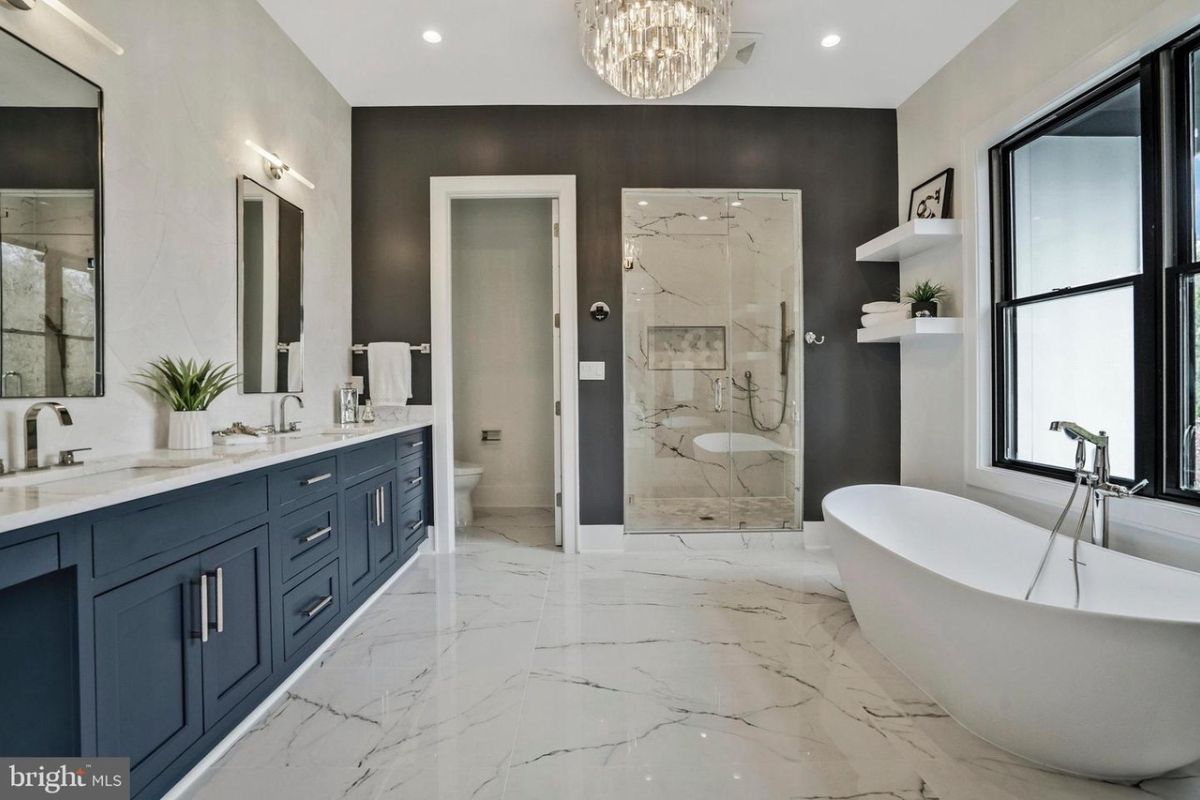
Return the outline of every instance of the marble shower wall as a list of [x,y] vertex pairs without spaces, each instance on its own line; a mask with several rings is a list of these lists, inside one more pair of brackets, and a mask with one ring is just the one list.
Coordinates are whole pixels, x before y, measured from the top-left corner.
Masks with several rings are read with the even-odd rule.
[[[787,379],[781,374],[781,302],[787,302],[787,330],[797,328],[799,248],[797,194],[743,192],[739,194],[632,191],[625,194],[624,236],[633,268],[624,274],[626,500],[641,504],[652,498],[783,498],[798,503],[798,429],[793,416],[798,400],[799,348],[789,346]],[[674,369],[653,369],[651,328],[656,326],[723,327],[726,355],[724,369],[684,352],[672,355]],[[731,431],[748,449],[725,453]],[[724,410],[716,411],[716,383],[724,379]],[[749,387],[753,387],[754,416],[767,431],[759,430],[751,419]],[[731,526],[738,527],[739,515],[735,505]]]
[[[99,85],[104,93],[106,396],[68,400],[76,425],[61,431],[47,421],[43,451],[93,445],[101,456],[146,450],[165,443],[167,413],[128,382],[132,373],[161,353],[234,362],[237,354],[236,179],[246,173],[305,211],[305,421],[312,425],[332,422],[333,389],[350,374],[350,224],[351,108],[255,0],[164,2],[160,0],[72,0],[71,7],[127,48],[125,56],[115,56],[53,13],[0,8],[0,25]],[[220,398],[211,411],[213,424],[269,422],[276,413],[279,395],[229,395]],[[290,179],[273,184],[264,174],[261,160],[243,144],[249,138],[282,154],[317,185],[313,191]],[[11,460],[20,448],[19,418],[30,401],[0,401],[5,420],[7,455]]]

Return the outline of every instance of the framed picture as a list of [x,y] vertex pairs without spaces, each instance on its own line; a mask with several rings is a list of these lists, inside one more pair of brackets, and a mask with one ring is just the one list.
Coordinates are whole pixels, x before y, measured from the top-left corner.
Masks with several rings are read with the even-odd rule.
[[920,219],[948,219],[952,215],[953,168],[948,168],[912,190],[907,220]]
[[724,370],[726,365],[726,328],[722,326],[649,326],[648,331],[648,365],[650,370]]

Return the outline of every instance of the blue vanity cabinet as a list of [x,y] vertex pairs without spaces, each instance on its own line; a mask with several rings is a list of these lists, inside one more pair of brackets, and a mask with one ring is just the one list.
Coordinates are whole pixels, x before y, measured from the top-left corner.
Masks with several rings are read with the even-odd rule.
[[210,627],[208,641],[202,644],[202,662],[205,729],[210,728],[269,677],[272,669],[271,653],[269,562],[267,527],[260,527],[206,551],[200,557],[201,574],[206,575],[210,584],[208,595]]
[[98,755],[119,755],[130,757],[132,793],[136,793],[183,754],[203,734],[202,645],[200,634],[200,559],[198,555],[176,563],[110,591],[94,599],[97,736]]
[[[411,558],[424,538],[430,502],[426,429],[381,438],[0,535],[0,640],[17,651],[46,651],[43,659],[6,658],[0,671],[0,705],[19,720],[5,741],[37,743],[38,755],[129,756],[132,796],[138,800],[160,798],[265,699],[383,583]],[[60,698],[61,709],[24,701],[24,695]],[[53,690],[20,694],[20,685],[45,680]],[[37,729],[29,737],[20,737],[20,725]],[[41,634],[46,630],[61,632],[52,642]]]

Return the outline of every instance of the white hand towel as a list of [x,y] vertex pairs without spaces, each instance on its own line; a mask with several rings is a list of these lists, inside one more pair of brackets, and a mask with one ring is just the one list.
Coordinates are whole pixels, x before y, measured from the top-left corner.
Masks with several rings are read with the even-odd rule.
[[880,313],[885,313],[903,310],[907,309],[910,304],[906,302],[899,302],[880,301],[876,302],[872,302],[862,305],[862,311],[865,314]]
[[287,343],[287,392],[297,393],[303,391],[304,361],[304,354],[303,345],[301,341]]
[[372,342],[367,345],[369,389],[373,405],[377,407],[386,406],[404,406],[412,396],[411,357],[410,345],[405,342]]
[[861,317],[861,323],[863,328],[870,328],[880,325],[902,321],[909,318],[909,310],[906,308],[902,310],[883,313],[866,314]]

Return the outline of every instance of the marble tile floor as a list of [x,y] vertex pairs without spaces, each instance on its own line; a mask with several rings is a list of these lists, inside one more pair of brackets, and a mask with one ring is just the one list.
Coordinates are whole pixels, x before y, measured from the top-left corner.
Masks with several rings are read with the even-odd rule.
[[638,498],[626,506],[626,528],[631,531],[666,531],[766,529],[771,530],[790,527],[795,516],[795,502],[785,497],[736,497],[732,498]]
[[1200,768],[1128,785],[1090,781],[1054,773],[1002,752],[964,731],[861,638],[828,555],[799,549],[566,556],[553,547],[552,517],[543,509],[482,514],[473,527],[460,531],[457,555],[421,557],[248,734],[187,793],[190,800],[511,798],[561,800],[704,798],[909,800],[1112,800],[1200,798]]

